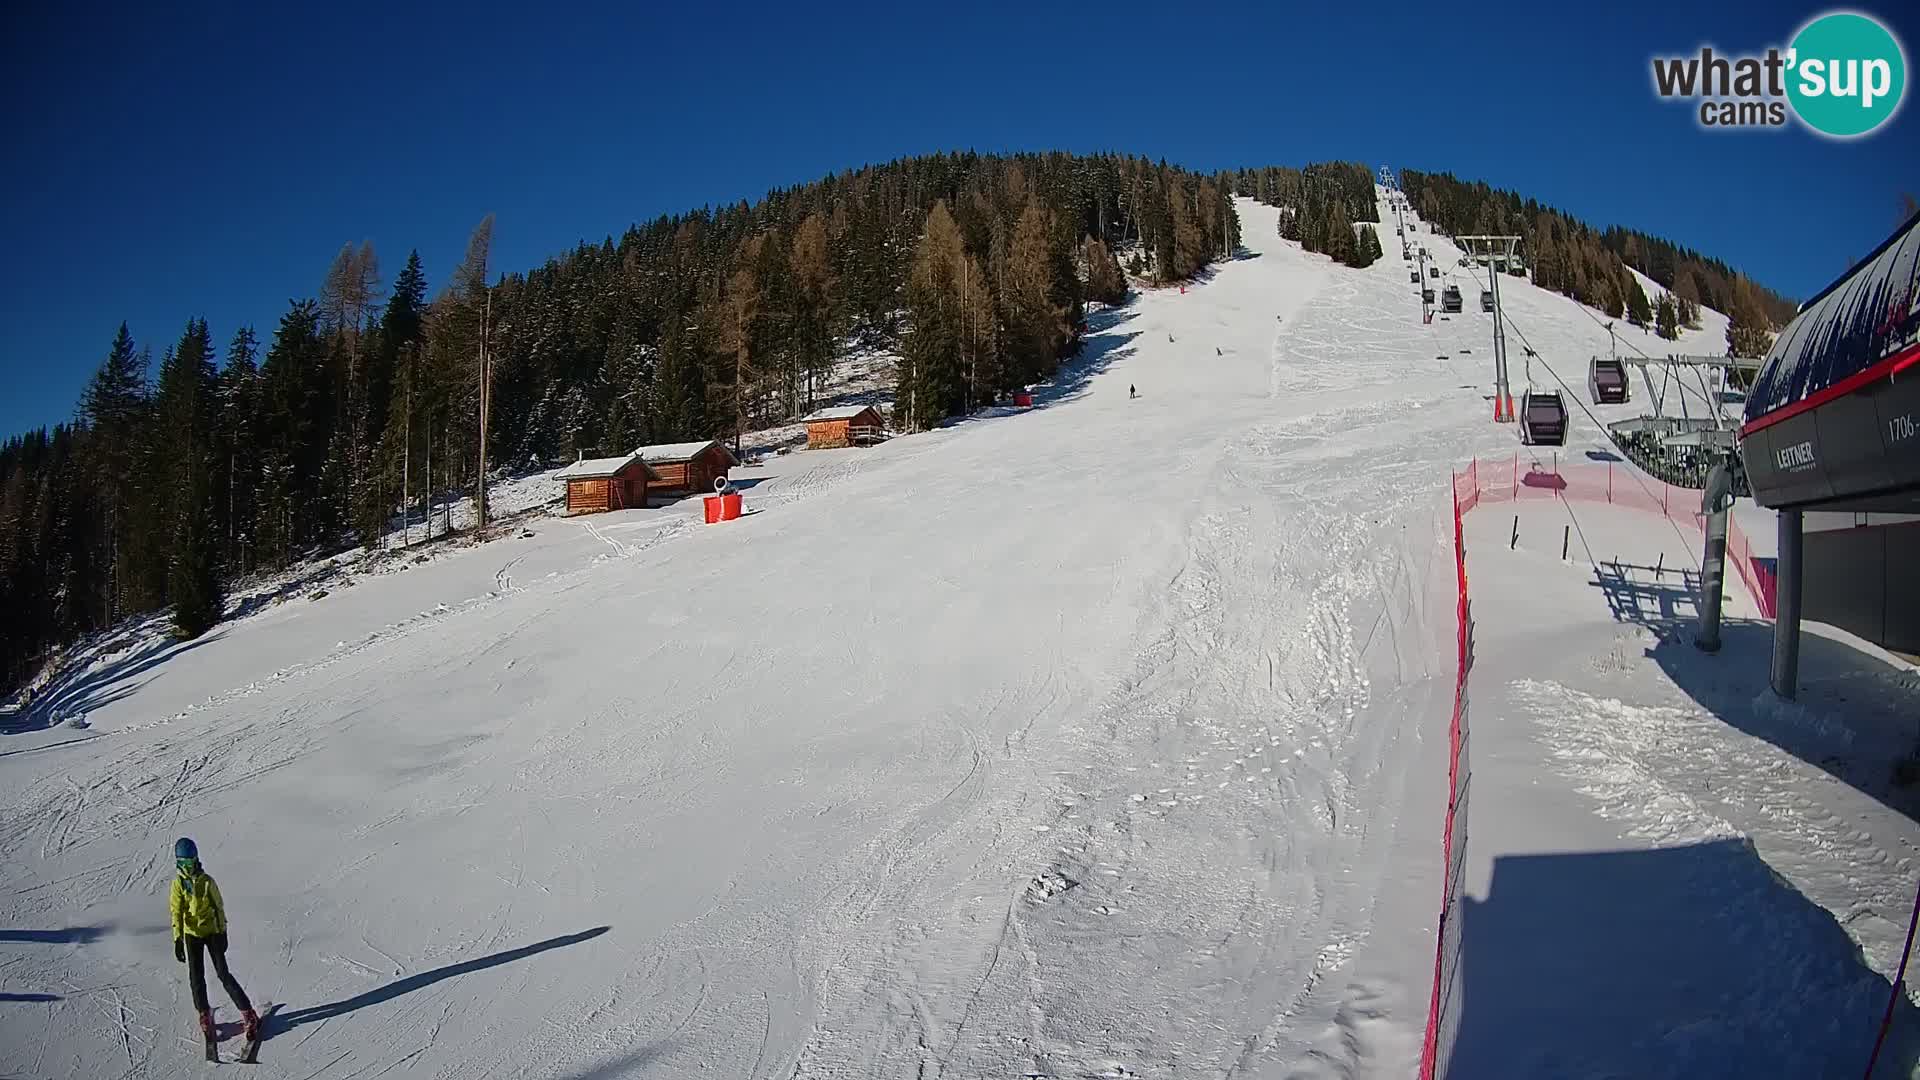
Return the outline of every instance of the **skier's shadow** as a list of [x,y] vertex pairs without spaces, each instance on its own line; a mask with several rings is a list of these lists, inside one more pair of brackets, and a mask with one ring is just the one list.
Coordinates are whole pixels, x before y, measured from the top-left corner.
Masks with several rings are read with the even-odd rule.
[[263,1029],[269,1036],[279,1034],[305,1024],[323,1021],[387,1001],[446,979],[519,960],[546,951],[571,945],[600,936],[611,929],[605,925],[592,929],[449,965],[405,977],[346,999],[263,1018]]

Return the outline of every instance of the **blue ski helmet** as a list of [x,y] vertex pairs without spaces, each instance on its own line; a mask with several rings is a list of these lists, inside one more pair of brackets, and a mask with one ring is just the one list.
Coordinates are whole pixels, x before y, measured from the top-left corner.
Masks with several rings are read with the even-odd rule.
[[174,857],[178,860],[197,860],[197,848],[193,840],[183,837],[174,842]]

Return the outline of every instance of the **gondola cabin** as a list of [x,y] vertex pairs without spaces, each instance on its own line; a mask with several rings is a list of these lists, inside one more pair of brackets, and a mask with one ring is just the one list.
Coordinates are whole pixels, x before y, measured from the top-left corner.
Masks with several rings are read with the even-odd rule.
[[1523,396],[1518,412],[1520,437],[1523,444],[1561,446],[1565,444],[1568,426],[1568,413],[1559,391],[1538,391],[1528,390]]
[[1430,287],[1422,288],[1422,297],[1423,303],[1430,304],[1434,303],[1435,299],[1435,290]]
[[1461,292],[1457,286],[1448,285],[1442,292],[1442,311],[1448,313],[1458,313],[1462,311],[1463,300]]
[[1594,357],[1590,362],[1588,381],[1590,399],[1596,404],[1620,404],[1630,401],[1630,386],[1624,365],[1621,361],[1608,357]]
[[648,495],[648,467],[639,454],[630,454],[624,457],[580,460],[556,472],[554,477],[566,485],[566,513],[585,514],[646,507]]
[[1433,279],[1438,279],[1440,276],[1440,272],[1437,266],[1435,267],[1429,267],[1428,270],[1429,277]]
[[1410,271],[1410,283],[1418,284],[1420,280],[1418,269]]
[[1491,313],[1494,308],[1493,296],[1491,292],[1483,289],[1480,293],[1480,305],[1483,312]]

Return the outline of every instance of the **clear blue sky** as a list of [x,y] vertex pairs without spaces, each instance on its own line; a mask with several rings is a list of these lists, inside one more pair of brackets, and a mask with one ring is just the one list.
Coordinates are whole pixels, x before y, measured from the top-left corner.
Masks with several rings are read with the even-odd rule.
[[[11,5],[0,17],[0,77],[7,116],[0,335],[0,435],[66,418],[122,319],[157,354],[200,314],[222,342],[243,322],[269,336],[289,297],[312,295],[342,242],[372,240],[389,279],[416,246],[437,291],[481,215],[498,214],[494,270],[519,270],[658,214],[745,197],[863,163],[943,149],[1122,149],[1203,169],[1345,158],[1447,171],[1517,189],[1597,223],[1632,224],[1722,258],[1796,297],[1821,287],[1893,228],[1899,190],[1920,188],[1920,110],[1911,102],[1873,138],[1842,145],[1799,132],[1703,133],[1686,107],[1653,100],[1649,56],[1782,45],[1821,5],[1674,2],[1640,5],[1378,4],[1205,6],[1114,2],[1047,14],[1043,6],[763,4],[705,5],[469,5],[428,13],[408,5],[144,4],[81,13],[70,5]],[[1909,4],[1862,7],[1894,24],[1914,62],[1920,25]]]

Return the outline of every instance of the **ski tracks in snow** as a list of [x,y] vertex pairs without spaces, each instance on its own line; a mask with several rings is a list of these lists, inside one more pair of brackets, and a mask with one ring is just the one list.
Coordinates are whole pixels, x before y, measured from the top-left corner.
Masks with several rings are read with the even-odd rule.
[[[1056,809],[1044,827],[1059,846],[1001,910],[980,978],[945,1031],[916,1003],[924,1076],[967,1076],[1023,1068],[1030,1075],[1254,1075],[1280,1061],[1302,1076],[1356,1076],[1381,1066],[1379,1042],[1406,1042],[1381,1030],[1395,1007],[1411,1012],[1425,1003],[1343,975],[1368,934],[1373,898],[1383,886],[1412,734],[1399,690],[1431,680],[1438,638],[1425,630],[1425,588],[1442,539],[1433,522],[1446,477],[1430,446],[1396,445],[1393,417],[1428,401],[1417,393],[1381,394],[1421,348],[1377,289],[1340,281],[1279,330],[1272,351],[1271,399],[1196,464],[1207,489],[1165,586],[1148,595],[1135,667],[1076,736],[1084,767],[1064,771],[1048,797]],[[1383,675],[1394,683],[1380,700],[1371,681]],[[1398,1016],[1400,1027],[1418,1027],[1425,1014]]]
[[[1600,816],[1621,823],[1626,835],[1658,847],[1744,837],[1810,900],[1836,916],[1876,972],[1891,980],[1899,964],[1904,921],[1912,902],[1908,886],[1918,853],[1903,837],[1893,852],[1829,808],[1838,800],[1809,798],[1807,791],[1826,791],[1842,782],[1764,739],[1732,728],[1723,720],[1697,707],[1641,706],[1592,695],[1553,682],[1523,680],[1512,685],[1515,700],[1535,722],[1557,771],[1577,790],[1597,801]],[[1920,990],[1908,986],[1908,995],[1920,1005]],[[1790,953],[1794,942],[1779,942]]]

